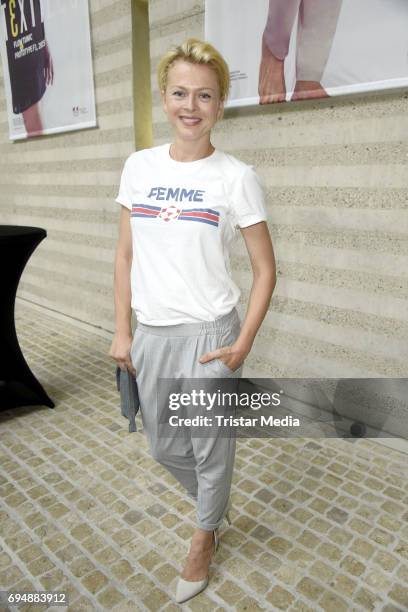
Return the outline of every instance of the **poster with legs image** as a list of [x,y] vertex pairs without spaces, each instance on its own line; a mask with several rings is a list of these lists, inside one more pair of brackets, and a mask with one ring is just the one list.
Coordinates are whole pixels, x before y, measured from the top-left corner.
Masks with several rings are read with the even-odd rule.
[[5,88],[10,139],[15,140],[96,126],[96,120],[89,20],[88,0],[0,0],[0,47]]
[[245,0],[205,0],[205,37],[221,51],[231,68],[231,92],[227,107],[285,102],[404,87],[408,87],[408,2],[404,0],[256,0],[252,3]]

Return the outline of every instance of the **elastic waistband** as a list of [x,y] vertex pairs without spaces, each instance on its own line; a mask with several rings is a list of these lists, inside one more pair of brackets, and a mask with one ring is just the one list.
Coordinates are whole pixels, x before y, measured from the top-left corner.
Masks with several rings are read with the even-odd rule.
[[235,306],[232,311],[212,321],[205,321],[194,323],[185,323],[173,325],[159,326],[155,326],[138,323],[137,328],[136,329],[144,333],[162,336],[192,336],[223,332],[229,328],[235,323],[241,323],[238,313]]

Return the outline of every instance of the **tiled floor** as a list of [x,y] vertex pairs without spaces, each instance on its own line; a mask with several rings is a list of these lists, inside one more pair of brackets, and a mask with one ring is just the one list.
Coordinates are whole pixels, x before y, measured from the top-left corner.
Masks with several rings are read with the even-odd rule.
[[[0,413],[0,589],[66,591],[71,612],[86,610],[180,610],[171,597],[187,552],[196,516],[192,503],[173,478],[149,457],[143,433],[128,433],[126,420],[120,414],[113,363],[108,356],[109,340],[29,308],[19,302],[16,309],[17,331],[27,361],[56,404],[56,408],[28,407]],[[238,439],[232,495],[232,525],[223,527],[220,547],[211,566],[210,586],[183,607],[192,610],[288,610],[293,611],[408,610],[408,456],[367,439],[354,441],[338,439],[263,439]],[[44,610],[48,607],[27,606],[18,609]]]

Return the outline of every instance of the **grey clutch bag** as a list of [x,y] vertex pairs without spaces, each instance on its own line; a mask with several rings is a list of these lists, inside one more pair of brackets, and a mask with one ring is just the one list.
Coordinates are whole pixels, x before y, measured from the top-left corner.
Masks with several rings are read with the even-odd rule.
[[129,432],[136,432],[137,428],[135,420],[135,417],[140,408],[140,404],[137,384],[135,376],[127,369],[123,370],[117,365],[116,372],[116,379],[117,389],[120,393],[121,415],[129,419]]

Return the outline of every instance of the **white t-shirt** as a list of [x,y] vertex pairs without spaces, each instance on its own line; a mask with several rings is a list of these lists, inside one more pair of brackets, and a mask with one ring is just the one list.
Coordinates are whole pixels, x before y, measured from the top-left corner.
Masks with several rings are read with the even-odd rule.
[[240,291],[231,278],[229,250],[239,227],[244,228],[267,219],[261,186],[253,168],[232,156],[216,149],[209,157],[190,162],[174,161],[169,155],[170,143],[132,153],[127,159],[122,172],[119,193],[115,201],[131,209],[131,222],[133,257],[131,272],[131,305],[139,322],[150,325],[166,325],[213,320],[230,312],[239,301]]

